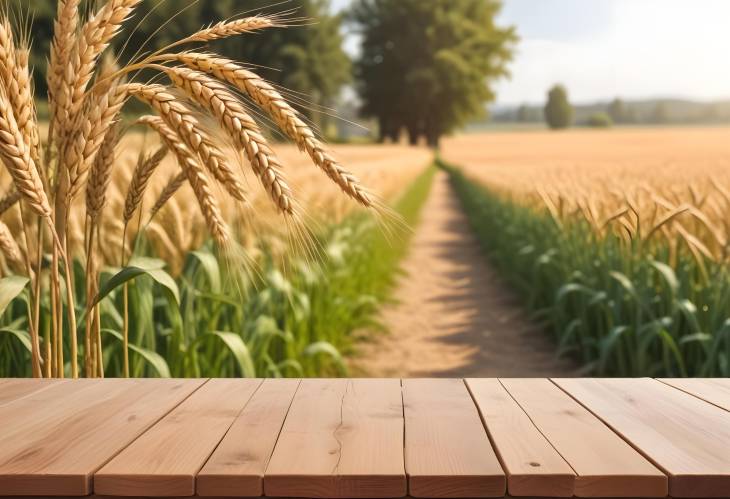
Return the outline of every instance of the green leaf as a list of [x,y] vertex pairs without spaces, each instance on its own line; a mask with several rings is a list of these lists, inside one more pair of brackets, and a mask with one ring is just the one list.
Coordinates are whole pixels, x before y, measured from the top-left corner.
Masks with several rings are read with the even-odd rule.
[[[129,348],[140,355],[143,359],[149,363],[161,378],[170,378],[171,374],[167,362],[162,356],[155,352],[135,345],[129,342]],[[116,331],[109,329],[102,329],[101,331],[117,338],[121,342],[123,342],[123,335]]]
[[221,291],[221,276],[218,261],[212,253],[206,251],[198,250],[190,252],[191,256],[197,259],[205,273],[205,275],[208,280],[210,287],[210,292],[213,294],[219,294]]
[[241,370],[243,377],[251,378],[256,376],[256,371],[254,363],[249,350],[241,337],[235,333],[229,332],[214,331],[214,332],[209,333],[221,339],[233,355]]
[[180,300],[178,287],[174,280],[168,273],[163,270],[165,264],[162,260],[145,257],[136,257],[130,260],[129,264],[114,275],[104,284],[95,298],[92,305],[96,305],[98,303],[116,288],[137,277],[146,274],[169,291],[179,306]]
[[304,357],[314,357],[318,355],[324,355],[328,357],[332,360],[340,375],[347,375],[347,369],[343,357],[334,345],[326,341],[318,341],[307,346],[303,352]]
[[0,279],[0,316],[4,313],[9,304],[24,290],[29,281],[28,277],[16,276],[10,276]]
[[668,265],[664,263],[656,261],[652,261],[651,266],[660,273],[669,287],[672,293],[672,296],[676,295],[679,288],[679,284],[675,273],[673,269]]
[[27,350],[31,352],[32,348],[30,336],[28,332],[26,331],[9,328],[0,328],[0,333],[4,333],[9,334],[16,337]]

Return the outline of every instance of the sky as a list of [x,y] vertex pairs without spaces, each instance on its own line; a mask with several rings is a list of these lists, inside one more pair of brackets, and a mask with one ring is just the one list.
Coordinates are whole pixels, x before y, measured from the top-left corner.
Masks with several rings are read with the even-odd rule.
[[[589,102],[607,100],[617,96],[630,100],[655,97],[671,97],[707,100],[730,98],[730,0],[505,0],[498,24],[516,26],[520,38],[514,59],[510,66],[512,77],[496,83],[497,104],[543,103],[548,88],[555,83],[564,83],[573,102]],[[357,39],[351,36],[345,42],[349,52],[357,51]],[[348,5],[350,0],[333,0],[333,8],[338,9]]]

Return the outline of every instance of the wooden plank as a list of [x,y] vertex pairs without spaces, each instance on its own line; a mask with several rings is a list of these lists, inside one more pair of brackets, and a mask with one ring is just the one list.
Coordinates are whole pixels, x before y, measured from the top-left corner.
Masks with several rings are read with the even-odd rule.
[[507,490],[511,496],[573,497],[575,474],[571,468],[540,432],[527,415],[496,378],[492,378],[466,379],[467,387],[471,393],[507,477]]
[[562,379],[554,380],[557,384],[607,424],[615,431],[669,475],[669,494],[674,497],[727,497],[730,486],[730,413],[658,381],[645,379]]
[[0,495],[85,495],[91,493],[94,472],[200,386],[204,381],[156,380],[77,380],[55,384],[17,400],[0,408]]
[[660,379],[660,381],[726,410],[730,411],[730,378],[724,378],[703,379],[695,378],[686,378],[684,379]]
[[577,474],[574,493],[578,497],[665,497],[668,492],[668,481],[665,475],[586,409],[547,379],[501,379],[502,384],[522,408],[539,430],[570,465]]
[[196,490],[199,496],[230,497],[257,497],[263,495],[263,477],[291,403],[300,381],[293,379],[270,379],[263,382],[231,427],[224,438],[197,476]]
[[12,378],[0,379],[0,407],[21,398],[23,398],[33,393],[47,388],[59,383],[65,382],[65,380],[55,379]]
[[195,492],[195,477],[252,395],[261,383],[259,379],[211,379],[197,391],[97,472],[94,479],[94,492],[101,495],[120,496],[192,496]]
[[403,428],[402,401],[399,381],[392,379],[353,380],[337,379],[328,380],[306,379],[301,382],[293,401],[264,477],[265,495],[281,497],[338,497],[361,498],[403,497],[407,491],[403,453]]
[[495,453],[491,446],[475,405],[462,380],[456,379],[403,379],[403,397],[405,417],[405,461],[409,484],[409,494],[414,497],[502,497],[506,491],[506,478]]

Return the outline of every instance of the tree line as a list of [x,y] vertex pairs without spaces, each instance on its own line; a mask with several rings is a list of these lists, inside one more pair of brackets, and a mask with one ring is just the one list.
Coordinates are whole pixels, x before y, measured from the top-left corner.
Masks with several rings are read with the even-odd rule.
[[[210,23],[243,15],[282,13],[292,26],[213,42],[210,49],[250,64],[263,76],[288,91],[302,113],[315,122],[328,114],[325,108],[333,106],[344,85],[353,83],[361,102],[360,115],[377,121],[380,140],[395,139],[405,131],[412,143],[423,141],[436,147],[441,136],[485,114],[487,104],[494,99],[493,81],[505,75],[517,37],[513,27],[500,27],[494,21],[502,6],[499,0],[353,0],[351,8],[339,14],[332,14],[328,0],[201,0],[185,4],[175,0],[143,0],[130,24],[135,30],[127,40],[122,40],[113,47],[116,56],[126,61],[143,52],[153,51]],[[31,36],[33,44],[32,61],[36,75],[36,95],[45,96],[46,55],[52,38],[56,0],[9,0],[9,7],[19,19],[32,18]],[[356,30],[362,40],[358,55],[352,62],[343,49],[343,29]],[[98,1],[84,0],[90,13]]]

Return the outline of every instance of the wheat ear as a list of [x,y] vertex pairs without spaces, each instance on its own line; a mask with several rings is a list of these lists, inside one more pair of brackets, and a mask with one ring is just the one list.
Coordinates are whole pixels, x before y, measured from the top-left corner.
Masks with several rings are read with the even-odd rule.
[[0,93],[0,155],[13,180],[17,190],[35,213],[45,218],[51,218],[51,209],[43,184],[30,153],[30,149],[24,140],[21,132],[15,120],[11,105],[3,89]]
[[156,202],[150,210],[150,220],[153,219],[160,210],[175,194],[182,186],[187,179],[185,172],[183,171],[172,176],[160,193]]
[[70,90],[69,99],[64,104],[72,123],[82,105],[87,86],[92,77],[96,63],[99,57],[119,31],[123,22],[133,13],[134,9],[141,0],[109,0],[84,24],[71,54],[70,64],[65,74],[65,82]]
[[222,84],[203,73],[185,68],[164,68],[166,72],[174,84],[185,92],[191,99],[210,112],[217,120],[222,129],[234,140],[236,146],[243,150],[252,167],[279,210],[288,213],[293,213],[293,207],[291,191],[284,179],[279,161],[263,136],[256,123],[232,93]]
[[5,258],[6,261],[13,271],[22,273],[25,269],[25,264],[24,264],[20,249],[7,225],[0,221],[0,250]]
[[180,101],[179,97],[172,94],[165,86],[156,84],[143,85],[143,84],[130,83],[125,85],[130,95],[134,96],[154,109],[170,128],[175,130],[190,151],[198,155],[202,163],[215,178],[226,178],[221,172],[225,170],[230,171],[226,164],[224,155],[203,129],[199,121],[195,118],[191,109]]
[[278,25],[274,18],[266,16],[250,16],[239,19],[219,22],[201,30],[175,44],[191,42],[206,42],[219,39],[253,32],[259,30],[277,26]]
[[87,216],[90,217],[92,224],[96,224],[101,216],[101,214],[106,203],[106,193],[111,180],[111,174],[115,159],[115,149],[120,139],[119,128],[118,124],[114,124],[106,134],[92,165],[89,175],[86,190],[86,204]]
[[281,129],[296,142],[300,150],[306,151],[314,163],[324,171],[326,175],[340,187],[343,192],[365,206],[371,206],[372,202],[366,191],[356,177],[339,165],[325,149],[312,130],[274,87],[257,75],[226,58],[205,54],[186,52],[169,56],[193,69],[211,74],[217,78],[230,84],[248,96],[258,105],[267,112]]
[[123,220],[126,225],[129,222],[142,201],[143,197],[152,175],[167,154],[168,148],[164,146],[157,150],[154,154],[144,159],[139,161],[133,173],[127,193],[123,214]]
[[40,150],[40,136],[37,122],[31,75],[29,62],[30,50],[26,44],[22,44],[16,51],[16,63],[14,73],[14,80],[18,87],[18,99],[17,110],[14,105],[15,114],[18,125],[26,141],[29,145],[32,158],[39,169],[39,171],[43,180],[44,174],[41,163]]
[[14,189],[3,197],[0,201],[0,215],[1,215],[11,208],[20,200],[21,196],[20,192]]
[[84,112],[79,114],[73,137],[68,143],[62,158],[64,171],[68,180],[68,198],[73,199],[80,191],[84,184],[85,179],[106,136],[116,119],[125,101],[126,97],[124,86],[114,84],[107,90],[99,90],[88,94]]
[[67,70],[76,37],[79,20],[79,10],[80,0],[59,0],[57,6],[57,13],[54,22],[54,31],[51,45],[49,66],[47,77],[48,96],[50,117],[49,132],[49,140],[58,141],[60,131],[64,129],[67,117],[64,109],[61,108],[61,103],[66,102],[70,94],[70,90],[66,85],[65,75]]
[[221,247],[231,241],[216,200],[210,188],[209,182],[195,155],[180,141],[180,137],[162,118],[149,116],[139,120],[154,129],[160,136],[170,150],[174,153],[192,188],[209,229],[215,240]]

